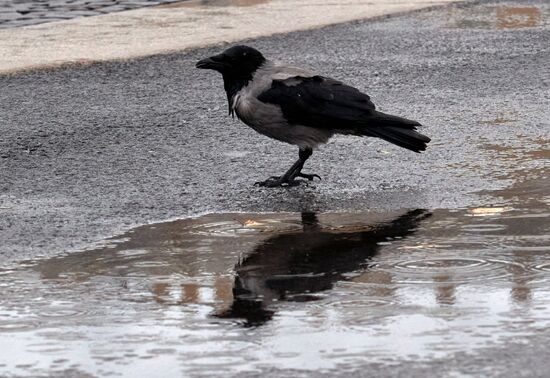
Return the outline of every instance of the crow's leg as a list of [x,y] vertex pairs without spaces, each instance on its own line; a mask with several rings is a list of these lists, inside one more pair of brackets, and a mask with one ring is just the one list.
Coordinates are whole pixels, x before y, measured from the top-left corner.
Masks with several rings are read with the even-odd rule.
[[306,174],[301,172],[306,161],[312,154],[312,148],[306,148],[304,149],[300,148],[299,153],[299,158],[283,176],[271,176],[268,180],[261,182],[256,182],[255,185],[267,187],[292,186],[299,185],[302,181],[295,179],[298,177],[305,178],[311,181],[316,177],[321,179],[319,175],[313,174]]
[[305,178],[310,181],[313,181],[314,178],[321,180],[320,176],[316,174],[307,174],[301,172],[306,161],[311,156],[313,152],[311,148],[304,149],[299,149],[299,160],[296,162],[301,162],[292,173],[290,176],[290,180],[294,180],[297,177]]

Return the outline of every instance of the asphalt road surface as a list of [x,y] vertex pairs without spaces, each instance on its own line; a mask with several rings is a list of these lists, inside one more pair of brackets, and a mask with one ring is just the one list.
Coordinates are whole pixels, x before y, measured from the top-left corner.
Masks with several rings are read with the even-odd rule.
[[274,59],[308,67],[366,90],[380,110],[421,121],[424,133],[433,139],[427,152],[419,155],[398,148],[379,140],[338,136],[313,154],[304,171],[317,173],[324,179],[305,187],[286,189],[255,188],[252,183],[283,172],[296,158],[297,148],[265,138],[229,116],[220,75],[193,68],[197,60],[226,48],[217,46],[170,55],[0,77],[0,261],[4,264],[23,259],[81,249],[136,225],[211,212],[242,211],[333,211],[410,208],[455,208],[484,204],[483,191],[504,188],[512,182],[501,174],[508,169],[522,169],[509,161],[496,159],[492,145],[526,150],[539,148],[548,141],[550,126],[549,6],[546,2],[528,1],[456,6],[384,19],[352,23],[246,41]]
[[[296,148],[265,138],[228,116],[220,76],[193,68],[196,61],[226,48],[218,46],[169,55],[0,77],[0,266],[7,267],[29,259],[35,262],[0,272],[2,344],[16,349],[0,358],[0,371],[29,376],[81,376],[139,369],[138,374],[194,370],[201,377],[224,365],[235,376],[387,376],[520,376],[539,377],[548,376],[548,235],[550,110],[550,5],[544,1],[513,1],[457,6],[246,41],[272,58],[312,68],[365,90],[382,111],[419,120],[432,141],[426,153],[418,155],[379,140],[339,137],[315,152],[304,169],[324,178],[304,187],[270,189],[253,187],[254,182],[285,171],[296,158]],[[357,259],[297,254],[303,266],[314,263],[321,274],[304,276],[309,286],[296,290],[302,299],[268,304],[263,326],[247,328],[220,318],[238,316],[238,281],[262,289],[262,280],[297,286],[278,274],[294,267],[293,255],[304,240],[314,246],[323,241]],[[240,258],[245,238],[228,237],[217,247],[199,231],[236,217],[230,213],[145,227],[123,234],[134,226],[212,212],[302,212],[303,233],[251,235],[268,241],[258,242],[245,260]],[[353,235],[314,228],[319,221],[382,213],[394,220],[386,226],[393,242],[377,242],[375,222],[352,229]],[[215,322],[209,312],[219,303],[197,295],[202,289],[230,300]],[[373,288],[389,302],[379,307],[367,291]],[[110,247],[91,249],[113,234],[121,234]],[[290,226],[300,226],[297,215],[272,214],[266,217],[291,219]],[[326,371],[314,365],[332,358],[339,362]],[[196,252],[186,248],[186,238],[198,239]],[[193,283],[182,272],[198,267]],[[375,344],[372,360],[360,347]],[[367,268],[364,247],[366,255],[380,254]],[[260,290],[255,294],[264,300],[274,293]],[[320,291],[321,302],[307,301]],[[404,219],[412,223],[403,230],[398,226]],[[91,370],[75,370],[74,361]],[[263,216],[245,216],[266,223]]]

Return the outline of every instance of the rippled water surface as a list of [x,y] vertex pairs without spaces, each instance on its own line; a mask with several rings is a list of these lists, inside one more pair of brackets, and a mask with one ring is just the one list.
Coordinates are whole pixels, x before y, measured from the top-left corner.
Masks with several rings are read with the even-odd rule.
[[550,325],[550,249],[548,197],[536,191],[523,191],[521,205],[501,198],[503,205],[449,210],[404,210],[392,213],[321,214],[219,214],[142,227],[110,241],[105,248],[25,264],[18,269],[0,272],[0,343],[13,351],[0,355],[0,369],[22,375],[57,372],[98,375],[121,374],[125,376],[168,376],[178,374],[210,375],[223,369],[227,374],[286,368],[309,372],[351,368],[365,361],[389,364],[405,360],[423,361],[462,351],[467,353],[514,338],[524,337]]

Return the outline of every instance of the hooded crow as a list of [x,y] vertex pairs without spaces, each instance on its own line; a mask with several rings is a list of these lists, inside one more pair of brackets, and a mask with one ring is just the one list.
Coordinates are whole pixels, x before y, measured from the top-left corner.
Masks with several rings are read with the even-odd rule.
[[369,96],[337,80],[316,74],[308,70],[277,64],[268,60],[257,50],[247,46],[239,45],[229,48],[220,54],[201,60],[196,64],[196,68],[216,70],[222,74],[229,107],[229,114],[238,118],[256,131],[267,136],[299,147],[299,158],[283,176],[273,176],[255,184],[267,187],[292,186],[297,185],[302,181],[296,178],[312,180],[319,175],[302,173],[303,166],[317,146],[325,143],[335,134],[376,137],[415,152],[424,151],[430,138],[417,132],[418,122],[387,114],[377,111]]

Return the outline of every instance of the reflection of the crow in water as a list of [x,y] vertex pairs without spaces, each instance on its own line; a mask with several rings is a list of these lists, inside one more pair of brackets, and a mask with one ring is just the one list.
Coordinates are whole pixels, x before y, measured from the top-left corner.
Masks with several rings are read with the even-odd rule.
[[414,232],[420,221],[431,215],[423,210],[413,210],[390,221],[361,226],[360,230],[345,230],[323,229],[314,213],[302,213],[303,232],[280,234],[262,242],[242,261],[235,267],[236,275],[233,290],[233,303],[229,309],[215,315],[224,318],[243,318],[247,326],[261,325],[272,318],[274,312],[267,307],[272,301],[300,301],[315,300],[313,293],[331,289],[335,282],[346,279],[347,274],[363,269],[368,260],[375,256],[381,246],[377,243],[400,237],[406,237]]

